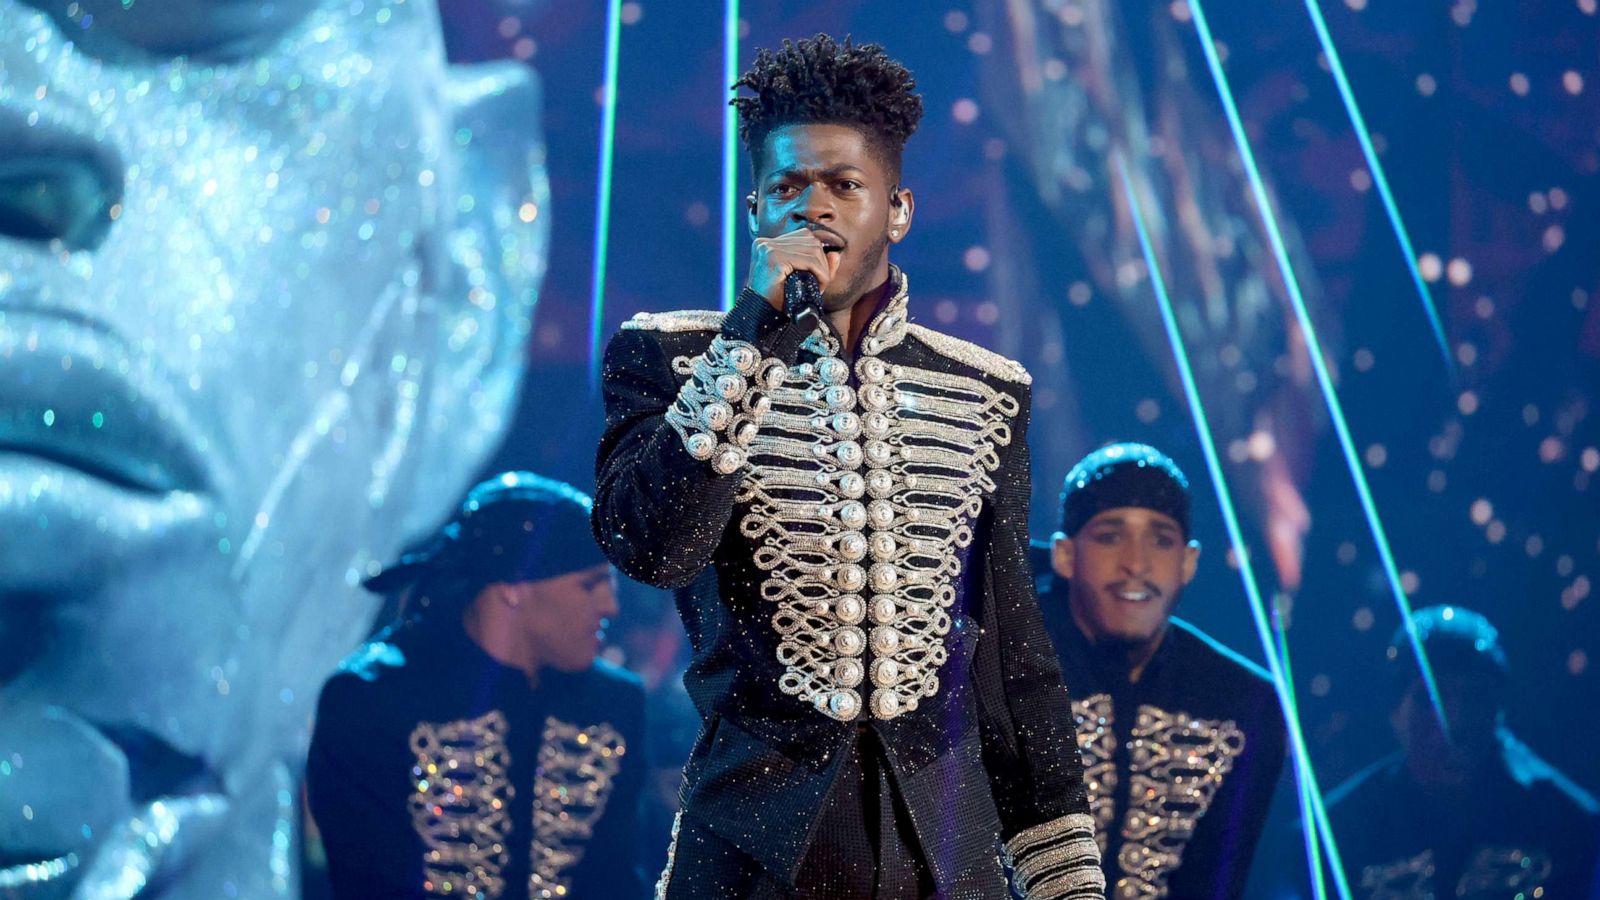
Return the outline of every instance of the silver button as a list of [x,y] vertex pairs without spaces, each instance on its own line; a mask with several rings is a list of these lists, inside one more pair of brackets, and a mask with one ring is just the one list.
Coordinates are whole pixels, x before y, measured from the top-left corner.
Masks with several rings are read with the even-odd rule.
[[828,706],[831,712],[838,718],[846,720],[853,719],[858,712],[860,702],[858,696],[852,691],[845,690],[836,692],[828,699]]
[[895,556],[897,549],[897,544],[893,535],[883,532],[877,532],[870,538],[870,550],[874,558],[879,561],[886,561],[891,559]]
[[851,531],[841,535],[838,544],[839,555],[846,560],[853,562],[863,559],[867,552],[868,546],[868,540],[858,531]]
[[891,719],[900,713],[900,698],[894,691],[881,689],[873,692],[871,701],[873,713],[879,719]]
[[873,527],[879,529],[886,529],[892,526],[895,520],[895,512],[892,504],[885,500],[875,500],[868,506],[868,514],[869,520]]
[[837,582],[840,588],[848,592],[856,592],[866,585],[866,572],[860,565],[850,564],[841,567],[837,575]]
[[841,360],[829,357],[819,361],[817,370],[819,378],[824,384],[831,385],[842,384],[848,380],[849,370],[845,363]]
[[718,453],[713,464],[714,469],[719,473],[725,475],[734,473],[746,462],[746,454],[743,450],[736,447],[726,446]]
[[748,375],[754,370],[760,360],[759,354],[750,346],[734,346],[729,350],[728,357],[730,362],[736,370],[742,374]]
[[729,373],[720,375],[716,378],[715,385],[717,394],[723,399],[730,402],[736,401],[745,395],[747,388],[747,382],[743,376],[736,374]]
[[868,384],[863,386],[860,392],[860,398],[862,406],[871,411],[880,411],[886,409],[889,405],[889,394],[883,386],[875,384]]
[[867,510],[860,502],[851,501],[842,505],[839,510],[840,521],[844,523],[849,529],[861,529],[867,522]]
[[873,565],[869,573],[869,581],[874,591],[880,593],[887,593],[891,591],[899,584],[900,576],[898,570],[892,564],[879,562]]
[[716,401],[704,407],[700,412],[700,420],[705,426],[714,431],[722,431],[731,423],[733,416],[733,411],[730,405],[721,401]]
[[686,448],[692,457],[698,460],[705,460],[711,458],[716,449],[716,439],[710,435],[702,432],[697,432],[688,436],[685,443]]
[[880,625],[886,625],[895,620],[897,605],[893,597],[885,595],[878,595],[871,600],[870,613],[873,622]]
[[865,612],[865,603],[859,595],[850,594],[839,597],[835,605],[835,614],[840,621],[850,625],[855,625],[863,620]]

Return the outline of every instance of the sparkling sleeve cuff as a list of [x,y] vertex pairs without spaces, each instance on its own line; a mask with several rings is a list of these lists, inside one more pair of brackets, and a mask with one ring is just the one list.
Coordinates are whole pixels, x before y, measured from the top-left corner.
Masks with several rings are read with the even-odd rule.
[[733,306],[725,315],[722,322],[721,333],[726,339],[742,341],[761,346],[778,334],[789,321],[788,317],[771,305],[766,299],[746,286],[740,292]]
[[697,460],[708,460],[719,474],[733,474],[746,464],[749,447],[770,404],[764,390],[781,385],[787,371],[782,361],[763,357],[752,343],[715,336],[706,352],[688,364],[689,379],[683,386],[673,406],[666,411],[665,418],[681,438],[688,453]]
[[1019,832],[1003,845],[1005,862],[1013,871],[1017,887],[1025,900],[1098,900],[1105,895],[1105,880],[1100,864],[1100,854],[1094,839],[1093,819],[1087,814],[1070,814]]

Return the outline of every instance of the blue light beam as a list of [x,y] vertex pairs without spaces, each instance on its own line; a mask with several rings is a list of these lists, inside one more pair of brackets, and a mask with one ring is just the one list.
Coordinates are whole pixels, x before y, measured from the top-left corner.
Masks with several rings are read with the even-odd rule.
[[[1307,823],[1314,823],[1315,813],[1310,784],[1305,778],[1300,757],[1295,757],[1297,795],[1302,825],[1302,836],[1305,844],[1310,880],[1314,900],[1326,900],[1326,889],[1317,830],[1313,827],[1307,827]],[[1294,688],[1293,675],[1286,633],[1283,627],[1281,613],[1275,609],[1272,619],[1272,626],[1276,644],[1291,702],[1298,710],[1298,703]]]
[[1267,620],[1266,606],[1261,596],[1228,485],[1221,468],[1209,421],[1200,397],[1167,290],[1123,156],[1116,153],[1114,159],[1127,200],[1165,328],[1216,493],[1252,615],[1285,720],[1297,771],[1307,788],[1301,794],[1311,805],[1315,826],[1327,849],[1340,899],[1349,900],[1351,896],[1303,736],[1295,700]]
[[738,54],[739,46],[739,0],[725,0],[723,44],[723,84],[727,92],[723,110],[722,158],[722,196],[723,224],[721,247],[721,301],[723,310],[731,310],[737,293],[735,267],[736,255],[735,238],[741,213],[737,196],[737,147],[738,143],[736,110],[725,102],[737,93],[731,86],[739,76]]
[[1316,0],[1305,0],[1305,4],[1342,100],[1351,121],[1366,162],[1399,245],[1414,287],[1420,299],[1446,370],[1453,376],[1455,368],[1436,306],[1419,270],[1415,251],[1393,195],[1384,169],[1372,144],[1370,132],[1358,105],[1336,48]]
[[1306,343],[1308,355],[1377,550],[1388,583],[1436,717],[1446,737],[1450,732],[1432,669],[1413,622],[1410,604],[1404,593],[1388,539],[1356,451],[1341,404],[1332,383],[1321,342],[1310,317],[1294,271],[1288,259],[1285,244],[1250,143],[1245,133],[1233,93],[1222,68],[1201,0],[1189,0],[1200,42],[1269,240],[1273,256]]
[[604,298],[609,238],[618,90],[618,66],[622,0],[608,0],[603,89],[602,122],[600,132],[600,156],[595,203],[595,225],[591,288],[589,351],[589,388],[592,395],[598,393],[602,358],[601,344],[604,325]]

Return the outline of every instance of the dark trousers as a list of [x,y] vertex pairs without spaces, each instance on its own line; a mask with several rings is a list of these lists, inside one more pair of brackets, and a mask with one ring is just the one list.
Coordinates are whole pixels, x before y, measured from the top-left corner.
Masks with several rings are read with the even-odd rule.
[[[692,810],[682,815],[666,880],[666,900],[963,900],[1004,900],[1011,897],[997,858],[992,872],[975,873],[943,893],[937,890],[917,842],[907,810],[899,798],[881,746],[871,731],[861,728],[825,801],[794,887],[789,886],[694,818]],[[759,817],[759,808],[749,812]]]

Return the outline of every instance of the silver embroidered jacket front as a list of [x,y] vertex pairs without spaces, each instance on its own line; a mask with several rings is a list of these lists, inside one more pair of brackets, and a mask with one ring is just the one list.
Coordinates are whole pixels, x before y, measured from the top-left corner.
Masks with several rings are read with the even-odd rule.
[[[424,890],[429,896],[486,899],[507,897],[504,873],[510,854],[507,846],[514,830],[509,809],[518,789],[509,780],[508,722],[497,709],[474,719],[418,724],[408,739],[416,761],[412,772],[414,789],[408,801],[413,825],[424,846]],[[535,775],[527,896],[532,900],[566,897],[571,889],[571,872],[583,856],[595,824],[604,812],[627,748],[620,734],[608,723],[582,727],[547,716]]]
[[[1121,846],[1117,861],[1122,874],[1111,888],[1118,900],[1157,900],[1168,896],[1167,880],[1182,864],[1184,849],[1246,744],[1245,735],[1233,720],[1207,720],[1141,703],[1128,733],[1128,808],[1122,813]],[[1114,760],[1118,739],[1111,695],[1100,693],[1073,702],[1085,778],[1102,854],[1106,849],[1106,838],[1118,818],[1113,802],[1120,776]]]
[[430,896],[501,897],[505,886],[503,871],[509,856],[506,845],[512,829],[508,806],[516,790],[506,777],[510,762],[507,744],[508,723],[503,713],[496,710],[473,719],[438,723],[420,723],[408,738],[416,762],[413,773],[414,790],[408,801],[412,822],[424,846],[424,889]]
[[[787,367],[763,382],[760,426],[737,437],[748,462],[737,499],[747,510],[739,521],[742,534],[757,545],[755,563],[768,574],[760,593],[772,606],[778,658],[784,669],[779,688],[846,722],[864,714],[891,720],[936,693],[961,565],[959,552],[973,540],[972,522],[995,487],[992,477],[1012,436],[1008,422],[1020,412],[1016,398],[973,377],[885,362],[878,355],[912,332],[938,349],[962,354],[988,370],[1003,365],[1014,380],[1027,377],[1018,366],[986,351],[908,323],[904,278],[898,292],[864,336],[852,371],[832,334],[820,328],[805,343],[817,358]],[[704,356],[674,361],[679,374],[711,379]],[[756,363],[740,358],[743,371],[755,371]],[[716,346],[708,354],[739,352]]]

